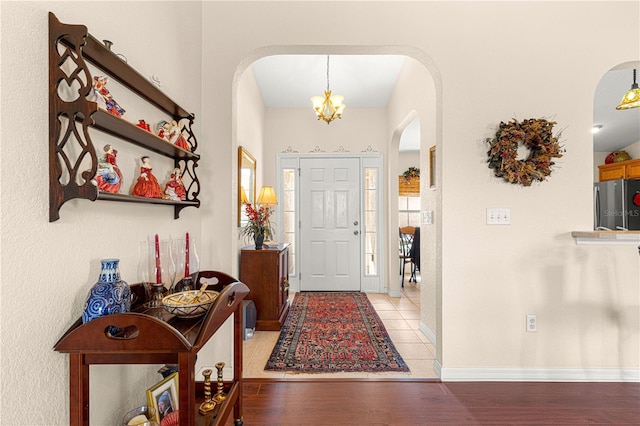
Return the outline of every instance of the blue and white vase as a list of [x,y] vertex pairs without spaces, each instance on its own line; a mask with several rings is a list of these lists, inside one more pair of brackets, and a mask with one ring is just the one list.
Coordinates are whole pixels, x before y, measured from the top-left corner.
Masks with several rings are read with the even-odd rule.
[[119,265],[119,259],[101,259],[101,271],[99,280],[91,289],[83,311],[82,318],[83,324],[102,316],[118,313],[129,312],[131,305],[131,291],[128,284],[120,278]]

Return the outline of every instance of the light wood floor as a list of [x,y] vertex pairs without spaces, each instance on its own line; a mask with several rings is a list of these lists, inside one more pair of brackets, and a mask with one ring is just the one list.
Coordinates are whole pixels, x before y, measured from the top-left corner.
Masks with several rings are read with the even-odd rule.
[[420,381],[324,380],[305,381],[291,380],[246,379],[244,383],[243,412],[244,426],[261,425],[445,425],[582,425],[595,424],[640,425],[640,383],[579,383],[449,382],[445,383]]

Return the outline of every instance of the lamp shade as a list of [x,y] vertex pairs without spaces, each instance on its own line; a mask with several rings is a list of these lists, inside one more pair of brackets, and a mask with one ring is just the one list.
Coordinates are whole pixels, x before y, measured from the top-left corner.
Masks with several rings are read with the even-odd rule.
[[270,206],[277,205],[277,198],[274,190],[272,186],[262,186],[257,202],[257,204],[269,207]]
[[245,191],[243,187],[241,187],[241,203],[243,204],[247,204],[249,201]]
[[640,107],[640,88],[638,88],[636,83],[635,87],[628,91],[625,95],[616,109],[621,110],[627,109],[636,108]]
[[313,106],[314,110],[319,113],[323,110],[323,105],[325,98],[321,96],[312,96],[311,99]]
[[636,108],[640,107],[640,89],[636,81],[636,74],[637,70],[635,68],[633,71],[633,81],[630,91],[626,92],[622,99],[620,103],[616,108],[618,110],[624,110],[629,109]]

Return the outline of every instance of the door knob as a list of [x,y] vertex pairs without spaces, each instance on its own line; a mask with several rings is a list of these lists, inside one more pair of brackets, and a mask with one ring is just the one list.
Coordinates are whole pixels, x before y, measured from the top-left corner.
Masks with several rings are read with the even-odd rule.
[[356,229],[354,232],[354,235],[358,235],[359,233],[358,229],[357,231]]
[[356,221],[355,220],[353,224],[357,226],[359,223],[357,220]]

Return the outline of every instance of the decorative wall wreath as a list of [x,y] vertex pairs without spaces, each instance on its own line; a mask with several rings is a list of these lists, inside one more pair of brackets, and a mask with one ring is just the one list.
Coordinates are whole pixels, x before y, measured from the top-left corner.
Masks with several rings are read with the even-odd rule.
[[[563,157],[562,150],[557,139],[561,135],[553,136],[553,126],[557,123],[543,119],[527,119],[519,122],[515,119],[507,123],[501,122],[494,138],[486,141],[491,145],[488,154],[488,167],[494,170],[495,176],[500,177],[510,183],[530,186],[533,181],[544,181],[551,173],[551,167],[555,164],[552,159]],[[521,143],[530,150],[529,157],[523,160],[518,159],[518,148]]]

